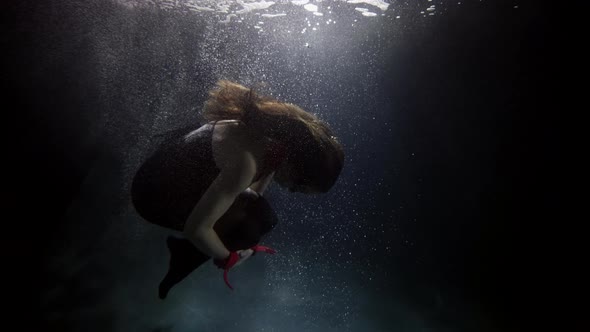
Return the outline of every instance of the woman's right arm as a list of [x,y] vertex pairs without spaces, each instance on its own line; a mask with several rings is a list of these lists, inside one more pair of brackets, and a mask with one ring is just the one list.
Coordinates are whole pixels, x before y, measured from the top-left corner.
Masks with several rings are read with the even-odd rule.
[[215,259],[224,259],[231,255],[229,251],[224,245],[213,228],[217,220],[221,218],[233,203],[237,196],[249,186],[256,173],[256,165],[253,156],[245,150],[236,151],[231,158],[232,162],[223,167],[217,177],[212,183],[199,201],[194,207],[185,224],[184,231],[185,236],[203,253]]

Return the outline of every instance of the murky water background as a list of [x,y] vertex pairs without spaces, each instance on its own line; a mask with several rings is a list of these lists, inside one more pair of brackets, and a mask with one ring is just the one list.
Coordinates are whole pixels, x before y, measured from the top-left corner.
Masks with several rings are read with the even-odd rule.
[[[527,186],[516,180],[527,166],[526,158],[540,151],[526,139],[518,141],[528,110],[523,108],[536,92],[527,90],[539,77],[528,48],[543,44],[533,31],[540,20],[535,8],[515,2],[471,1],[87,1],[77,0],[14,4],[6,51],[16,64],[8,73],[19,106],[28,111],[19,141],[26,147],[18,154],[32,170],[17,189],[25,197],[33,187],[49,199],[46,210],[31,211],[33,216],[48,216],[49,223],[30,222],[40,232],[29,240],[41,249],[30,249],[43,278],[29,290],[40,299],[40,320],[52,329],[64,331],[497,331],[519,324],[518,309],[530,296],[518,238],[525,226],[513,223],[517,198]],[[157,286],[169,263],[164,240],[170,232],[143,221],[132,208],[128,192],[132,175],[153,145],[153,135],[194,122],[209,89],[222,77],[248,85],[263,83],[262,92],[296,104],[328,121],[345,147],[346,159],[341,179],[329,194],[309,197],[287,192],[273,184],[266,195],[280,217],[280,223],[263,243],[277,249],[278,255],[254,258],[230,273],[235,292],[226,289],[220,272],[211,263],[195,272],[162,301],[157,298]]]

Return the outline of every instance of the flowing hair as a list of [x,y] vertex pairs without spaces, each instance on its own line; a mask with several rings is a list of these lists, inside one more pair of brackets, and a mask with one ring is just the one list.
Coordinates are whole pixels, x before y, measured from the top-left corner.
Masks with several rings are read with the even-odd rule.
[[305,111],[296,105],[282,102],[266,96],[258,95],[254,90],[233,82],[221,79],[209,93],[209,97],[204,105],[202,116],[205,120],[210,121],[233,119],[239,119],[255,132],[281,143],[286,149],[286,161],[290,167],[290,177],[302,185],[311,185],[323,192],[327,192],[335,183],[343,167],[344,153],[342,147],[327,124],[314,115]]

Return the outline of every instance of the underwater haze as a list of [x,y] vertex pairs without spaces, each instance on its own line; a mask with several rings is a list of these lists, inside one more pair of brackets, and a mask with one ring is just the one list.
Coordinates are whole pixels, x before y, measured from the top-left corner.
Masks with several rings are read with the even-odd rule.
[[[39,323],[45,331],[275,331],[279,332],[312,331],[522,331],[537,323],[535,309],[541,305],[533,276],[538,268],[534,237],[523,236],[534,218],[551,216],[552,211],[532,209],[546,198],[540,189],[553,184],[534,181],[547,165],[544,152],[553,146],[543,127],[547,118],[533,110],[542,103],[542,60],[532,55],[544,53],[545,25],[539,8],[526,2],[481,0],[347,1],[56,0],[15,2],[5,6],[4,52],[10,61],[4,77],[10,86],[6,91],[17,112],[13,154],[17,159],[11,188],[20,220],[7,226],[5,243],[11,284],[9,291],[16,313],[30,313],[29,319],[19,319],[20,325]],[[344,147],[345,161],[341,176],[329,193],[310,196],[289,192],[273,183],[265,195],[279,217],[279,224],[260,243],[278,250],[276,255],[257,255],[229,273],[234,291],[225,286],[221,271],[211,263],[205,264],[172,290],[166,300],[158,299],[157,286],[169,266],[165,238],[174,232],[144,221],[132,207],[129,191],[134,173],[156,143],[155,135],[196,122],[208,92],[220,78],[236,81],[282,101],[294,103],[328,123]]]

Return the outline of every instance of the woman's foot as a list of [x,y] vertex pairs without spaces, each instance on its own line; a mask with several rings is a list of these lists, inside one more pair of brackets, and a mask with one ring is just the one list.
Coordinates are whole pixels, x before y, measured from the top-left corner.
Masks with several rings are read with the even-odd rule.
[[173,287],[185,278],[198,267],[211,258],[202,253],[188,240],[184,238],[169,236],[167,239],[167,245],[170,252],[170,260],[168,272],[159,285],[159,296],[161,299],[165,299],[172,287]]

